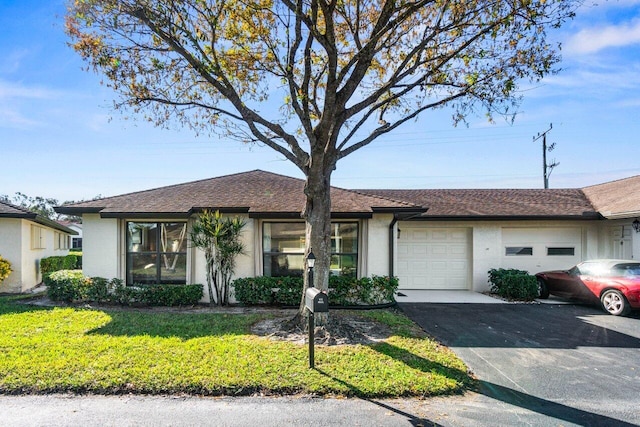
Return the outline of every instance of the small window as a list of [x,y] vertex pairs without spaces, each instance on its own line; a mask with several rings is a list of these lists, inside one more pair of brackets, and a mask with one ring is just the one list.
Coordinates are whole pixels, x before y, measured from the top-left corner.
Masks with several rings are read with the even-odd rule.
[[44,228],[33,225],[31,227],[31,249],[45,249],[45,243]]
[[533,248],[531,247],[506,247],[506,256],[531,256],[533,253]]
[[548,247],[547,250],[547,255],[550,256],[574,256],[575,254],[575,248],[573,247]]
[[54,234],[54,249],[59,250],[65,250],[69,248],[69,241],[68,236],[62,233],[56,232]]

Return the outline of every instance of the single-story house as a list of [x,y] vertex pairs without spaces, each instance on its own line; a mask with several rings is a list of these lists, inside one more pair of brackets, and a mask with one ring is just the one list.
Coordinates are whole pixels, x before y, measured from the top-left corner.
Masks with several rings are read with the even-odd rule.
[[12,272],[7,279],[0,283],[0,292],[7,293],[18,293],[27,291],[37,286],[42,281],[39,265],[42,258],[53,256],[63,256],[68,254],[71,236],[77,234],[73,230],[43,216],[24,208],[0,200],[0,255],[11,263]]
[[82,251],[82,223],[75,222],[71,221],[65,221],[67,220],[58,222],[68,228],[76,232],[76,235],[72,236],[71,239],[70,249],[76,251]]
[[[336,274],[355,272],[358,276],[393,275],[399,277],[400,289],[425,289],[485,291],[488,287],[487,273],[490,268],[520,268],[533,273],[544,270],[569,267],[585,259],[607,257],[640,258],[640,234],[631,228],[640,210],[640,175],[632,178],[580,189],[350,190],[332,187],[332,271]],[[205,209],[217,210],[226,215],[242,217],[246,222],[243,237],[247,252],[237,259],[236,277],[302,274],[304,245],[304,224],[300,216],[304,203],[302,180],[259,170],[241,173],[62,206],[55,209],[61,213],[83,216],[83,267],[85,275],[122,278],[127,283],[206,283],[204,255],[188,243],[189,228],[197,213]]]

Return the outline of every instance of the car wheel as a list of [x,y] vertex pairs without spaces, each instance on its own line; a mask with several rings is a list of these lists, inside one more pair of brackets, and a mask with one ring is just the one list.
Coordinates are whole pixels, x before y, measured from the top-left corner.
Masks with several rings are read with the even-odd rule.
[[623,294],[618,291],[613,289],[609,289],[604,292],[601,296],[601,302],[604,310],[613,315],[623,315],[628,313],[630,309],[629,305],[625,298]]
[[549,293],[548,288],[546,283],[543,279],[539,278],[537,280],[538,293],[538,297],[541,299],[546,299],[549,297]]

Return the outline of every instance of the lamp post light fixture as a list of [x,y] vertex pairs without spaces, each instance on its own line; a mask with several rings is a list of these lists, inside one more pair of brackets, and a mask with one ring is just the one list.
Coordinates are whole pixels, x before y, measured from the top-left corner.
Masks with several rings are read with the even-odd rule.
[[313,269],[315,265],[316,258],[311,249],[307,257],[307,264],[309,271],[309,281],[308,285],[309,287],[313,287],[314,286],[313,281]]
[[638,234],[640,231],[640,222],[637,217],[632,223],[632,227]]

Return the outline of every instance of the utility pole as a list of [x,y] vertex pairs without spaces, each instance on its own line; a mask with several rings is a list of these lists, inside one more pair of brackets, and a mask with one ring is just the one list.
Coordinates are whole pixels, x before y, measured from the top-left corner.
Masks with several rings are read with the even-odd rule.
[[547,189],[549,188],[549,177],[553,169],[560,164],[557,162],[554,159],[552,164],[547,164],[547,151],[551,152],[555,147],[556,143],[552,143],[547,149],[547,133],[552,130],[552,125],[551,123],[549,129],[533,137],[533,141],[535,142],[541,138],[542,138],[543,162],[543,170],[544,188]]

